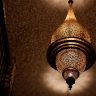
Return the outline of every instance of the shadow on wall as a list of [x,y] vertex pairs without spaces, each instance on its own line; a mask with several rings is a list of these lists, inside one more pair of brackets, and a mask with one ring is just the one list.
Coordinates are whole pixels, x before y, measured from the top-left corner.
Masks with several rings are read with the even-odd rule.
[[[95,78],[94,80],[95,75],[96,65],[94,66],[92,67],[94,68],[89,69],[91,70],[86,71],[80,75],[80,76],[76,81],[76,82],[73,86],[72,90],[70,91],[70,95],[73,96],[92,96],[90,95],[94,96],[96,95],[95,91],[96,85],[95,86],[96,80]],[[62,74],[60,74],[51,68],[49,66],[46,71],[41,76],[43,80],[43,84],[49,89],[55,93],[59,94],[59,96],[66,96],[67,94],[67,85],[65,81],[61,75]]]

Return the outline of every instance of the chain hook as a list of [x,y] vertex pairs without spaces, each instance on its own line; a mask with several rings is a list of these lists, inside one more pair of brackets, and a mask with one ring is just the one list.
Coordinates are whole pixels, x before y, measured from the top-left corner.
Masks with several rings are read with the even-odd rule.
[[73,1],[73,0],[69,0],[68,2],[71,7],[74,2]]

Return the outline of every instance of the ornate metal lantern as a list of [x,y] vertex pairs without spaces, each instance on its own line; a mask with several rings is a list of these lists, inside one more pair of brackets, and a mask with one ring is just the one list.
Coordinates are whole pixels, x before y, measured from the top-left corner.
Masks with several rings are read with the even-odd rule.
[[72,7],[73,1],[71,0],[68,1],[69,5],[69,9],[65,20],[61,26],[56,30],[52,36],[51,41],[51,43],[48,49],[47,54],[47,59],[49,63],[52,67],[60,72],[66,81],[66,82],[69,86],[69,87],[71,91],[72,86],[75,82],[75,81],[83,71],[87,70],[94,64],[95,58],[95,51],[91,44],[91,39],[89,34],[88,31],[79,24],[74,14]]

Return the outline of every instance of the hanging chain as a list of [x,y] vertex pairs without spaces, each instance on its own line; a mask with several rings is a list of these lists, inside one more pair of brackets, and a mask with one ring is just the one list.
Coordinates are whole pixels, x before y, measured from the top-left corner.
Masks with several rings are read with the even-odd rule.
[[70,90],[68,85],[67,88],[67,95],[65,96],[69,96],[70,94]]

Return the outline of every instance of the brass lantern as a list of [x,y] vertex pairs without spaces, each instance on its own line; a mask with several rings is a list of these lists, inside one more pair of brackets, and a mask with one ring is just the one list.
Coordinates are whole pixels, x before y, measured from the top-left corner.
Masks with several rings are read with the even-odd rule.
[[79,24],[74,14],[72,7],[73,2],[74,1],[70,0],[67,2],[69,3],[69,7],[68,12],[66,18],[63,23],[53,34],[51,39],[51,43],[48,49],[47,54],[47,59],[49,63],[52,67],[60,72],[66,81],[66,82],[69,86],[70,90],[71,90],[72,86],[75,82],[75,81],[79,76],[81,73],[87,70],[94,64],[95,60],[95,51],[91,44],[91,39],[89,34],[88,31]]

